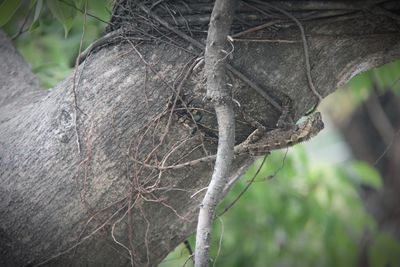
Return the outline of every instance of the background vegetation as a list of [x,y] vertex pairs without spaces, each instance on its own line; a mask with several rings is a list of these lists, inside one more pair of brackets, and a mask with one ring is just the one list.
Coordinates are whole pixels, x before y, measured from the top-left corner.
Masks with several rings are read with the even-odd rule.
[[[380,190],[382,186],[381,177],[374,167],[362,162],[354,161],[341,138],[332,127],[327,129],[323,135],[305,146],[300,145],[287,151],[273,153],[261,167],[262,159],[259,159],[235,187],[220,207],[221,211],[233,201],[254,177],[254,182],[249,189],[232,208],[215,222],[215,230],[213,238],[212,253],[215,266],[356,266],[359,253],[359,248],[365,231],[373,235],[373,242],[369,249],[368,255],[371,266],[400,266],[400,244],[388,234],[379,231],[374,220],[365,210],[359,194],[359,189],[366,186],[374,190]],[[84,25],[85,33],[83,40],[84,48],[103,33],[107,24],[100,20],[109,20],[111,6],[106,0],[88,1],[87,12],[98,17],[87,16],[86,23],[82,13],[78,9],[83,10],[85,6],[83,1],[45,1],[41,0],[23,1],[7,1],[0,1],[0,25],[14,40],[16,46],[38,76],[44,89],[50,89],[64,78],[70,74],[75,64]],[[346,87],[325,100],[325,110],[331,110],[334,103],[340,102],[340,109],[333,109],[344,117],[349,115],[355,108],[367,98],[374,84],[378,85],[379,90],[390,88],[397,92],[400,92],[400,61],[355,77]],[[191,265],[187,249],[182,244],[163,261],[161,267]],[[193,236],[189,240],[193,247]],[[5,12],[14,14],[7,17]],[[259,167],[261,171],[255,176]]]
[[[397,266],[400,261],[400,245],[388,235],[379,232],[372,217],[366,213],[358,193],[360,186],[369,186],[378,190],[382,186],[379,174],[367,164],[350,160],[332,166],[327,159],[311,160],[303,146],[295,146],[286,157],[284,153],[273,153],[267,160],[251,187],[241,198],[232,209],[215,222],[215,232],[213,237],[212,254],[217,262],[215,266],[356,266],[359,252],[359,244],[365,230],[374,234],[375,241],[370,253],[371,266]],[[261,160],[258,160],[220,206],[222,210],[233,201],[244,188],[261,164]],[[188,253],[183,243],[159,266],[182,266],[188,257]],[[190,239],[192,246],[195,240]],[[191,261],[186,266],[192,266]]]

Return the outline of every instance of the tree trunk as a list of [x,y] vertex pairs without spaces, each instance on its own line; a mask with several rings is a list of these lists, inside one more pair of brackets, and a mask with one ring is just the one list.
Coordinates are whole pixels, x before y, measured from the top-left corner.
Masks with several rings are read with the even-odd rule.
[[[112,30],[135,24],[147,34],[151,33],[155,38],[134,40],[138,35],[125,34],[118,42],[90,52],[77,70],[74,87],[74,76],[67,78],[48,93],[40,91],[34,78],[5,35],[0,33],[0,249],[0,266],[23,266],[43,263],[48,266],[121,266],[132,264],[138,266],[155,266],[178,244],[195,230],[198,208],[212,172],[212,164],[204,163],[169,171],[163,167],[215,153],[217,144],[216,120],[211,106],[205,99],[204,78],[201,61],[195,61],[203,52],[189,38],[194,38],[202,44],[205,37],[200,30],[207,26],[212,4],[207,1],[187,1],[187,5],[164,5],[181,11],[191,29],[179,25],[183,17],[172,18],[164,15],[161,5],[154,6],[151,11],[164,21],[176,23],[175,27],[180,32],[173,32],[143,10],[128,1],[120,1],[114,15],[127,9],[142,16],[114,16]],[[265,7],[256,1],[248,1],[249,5],[242,2],[237,9],[232,32],[233,41],[229,64],[239,72],[229,75],[233,88],[233,97],[240,105],[236,105],[236,143],[243,141],[253,130],[243,117],[243,113],[273,130],[280,114],[279,108],[289,97],[292,101],[291,115],[295,121],[316,103],[317,98],[309,88],[304,60],[304,49],[299,29],[289,18],[275,11],[270,14],[277,22],[273,29],[253,30],[246,35],[238,33],[271,20],[257,10]],[[400,57],[400,39],[398,19],[399,4],[388,4],[370,7],[364,3],[284,1],[281,6],[299,18],[305,30],[311,66],[310,74],[318,92],[325,97],[357,73],[388,62]],[[248,155],[234,158],[231,172],[232,176],[248,164]],[[251,82],[245,80],[240,74],[246,76]],[[148,19],[139,22],[138,17]],[[261,93],[253,88],[263,89]]]
[[[351,118],[346,122],[338,125],[342,132],[353,153],[355,158],[366,162],[376,167],[383,179],[383,186],[382,190],[377,191],[369,187],[362,188],[362,196],[366,209],[372,214],[376,221],[379,229],[400,241],[400,233],[399,228],[400,216],[398,207],[400,187],[399,179],[400,167],[398,163],[400,159],[400,143],[398,138],[400,123],[400,97],[390,91],[378,95],[379,90],[376,86],[368,99],[356,110]],[[366,232],[361,244],[362,248],[359,260],[359,266],[364,266],[368,267],[368,249],[373,243],[375,237],[370,233]]]

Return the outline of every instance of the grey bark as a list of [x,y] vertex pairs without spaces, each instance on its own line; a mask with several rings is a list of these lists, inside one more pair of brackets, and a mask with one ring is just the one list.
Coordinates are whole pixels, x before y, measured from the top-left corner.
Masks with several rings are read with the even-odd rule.
[[[83,153],[78,154],[73,113],[72,77],[67,78],[47,94],[38,91],[38,86],[27,66],[23,66],[20,58],[2,33],[0,41],[0,90],[1,94],[0,135],[0,266],[21,266],[39,263],[61,252],[68,251],[43,265],[50,266],[123,266],[133,263],[138,266],[155,266],[178,244],[195,229],[198,206],[205,191],[190,197],[207,185],[213,168],[206,163],[184,169],[166,171],[160,176],[158,171],[141,167],[140,163],[154,148],[158,148],[147,161],[152,164],[171,164],[203,142],[208,153],[215,153],[217,143],[206,130],[202,129],[193,134],[186,124],[181,123],[176,111],[170,116],[170,101],[193,55],[172,45],[161,43],[135,43],[135,48],[142,54],[142,59],[131,44],[115,44],[90,55],[78,69],[79,83],[77,87],[78,113],[78,131]],[[312,76],[317,89],[324,98],[357,73],[400,58],[399,22],[387,15],[356,12],[350,16],[303,21],[309,47]],[[272,42],[236,41],[231,64],[281,103],[288,95],[293,101],[293,116],[296,120],[314,105],[315,97],[307,86],[303,51],[298,28],[290,23],[282,23],[275,34],[271,34]],[[233,96],[247,114],[270,128],[274,127],[280,113],[255,91],[239,80],[234,80]],[[197,69],[190,79],[184,82],[183,91],[201,103],[207,110],[213,110],[201,101],[205,94],[201,70]],[[251,131],[250,127],[237,120],[236,143],[244,139]],[[233,159],[232,174],[248,161],[244,157]],[[206,112],[203,119],[208,126],[216,127],[215,117]],[[180,162],[203,156],[205,152],[201,147]],[[114,224],[115,239],[125,246],[128,250],[113,240],[111,233]],[[160,146],[167,124],[170,130]],[[171,156],[163,163],[163,156],[172,151]],[[151,123],[160,113],[165,115]],[[146,67],[143,58],[151,65]],[[189,43],[184,48],[191,50]],[[79,246],[70,249],[80,241]]]
[[228,176],[233,159],[235,139],[235,118],[233,105],[232,94],[227,84],[227,70],[225,66],[225,62],[229,55],[228,38],[234,15],[236,1],[232,0],[217,0],[214,5],[210,20],[205,53],[205,71],[207,79],[207,98],[213,103],[218,123],[218,145],[216,158],[213,173],[205,195],[200,206],[196,234],[195,263],[195,267],[205,267],[209,265],[209,251],[211,242],[212,228],[215,215],[215,210],[221,200],[222,193],[229,181]]

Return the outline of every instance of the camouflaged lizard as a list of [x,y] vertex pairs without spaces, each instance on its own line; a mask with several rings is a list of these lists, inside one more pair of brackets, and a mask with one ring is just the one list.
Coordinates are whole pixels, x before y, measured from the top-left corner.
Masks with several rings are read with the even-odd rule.
[[[325,127],[320,113],[318,112],[312,114],[303,122],[298,125],[294,125],[288,128],[278,128],[268,132],[265,132],[261,129],[257,129],[250,134],[246,140],[240,144],[234,147],[234,154],[237,155],[249,154],[255,156],[269,153],[269,152],[280,149],[290,147],[308,140],[316,135]],[[179,164],[170,166],[160,167],[158,168],[163,170],[178,169],[199,164],[200,163],[214,161],[217,155],[211,155],[202,158]]]

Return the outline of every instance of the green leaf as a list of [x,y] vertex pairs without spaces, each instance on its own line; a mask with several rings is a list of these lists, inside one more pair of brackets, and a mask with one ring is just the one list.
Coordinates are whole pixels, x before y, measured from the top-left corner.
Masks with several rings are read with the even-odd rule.
[[76,8],[77,7],[82,7],[83,3],[83,0],[74,0]]
[[29,10],[33,10],[31,9],[36,5],[37,1],[38,0],[31,0],[29,6]]
[[40,27],[40,21],[38,20],[34,22],[30,25],[29,31],[31,31],[31,32],[35,30]]
[[12,17],[21,4],[21,0],[5,0],[0,6],[0,27],[1,27],[7,23]]
[[40,16],[43,5],[43,0],[37,0],[36,3],[35,8],[34,17],[32,21],[32,23],[30,27],[30,31],[32,31],[40,26],[39,17]]
[[353,169],[356,173],[360,179],[362,183],[371,187],[375,189],[381,189],[382,187],[382,181],[381,177],[379,173],[376,169],[372,167],[368,164],[363,162],[357,162],[352,165]]
[[61,1],[57,0],[47,0],[47,4],[51,12],[56,19],[62,24],[64,28],[65,36],[66,37],[69,31],[72,26],[73,21],[77,13],[75,8],[75,4],[70,0]]

